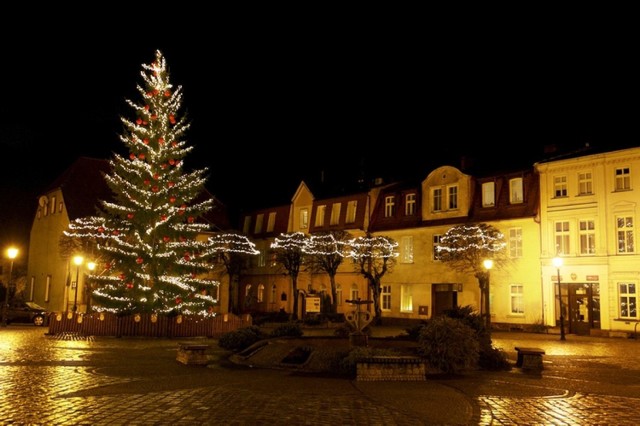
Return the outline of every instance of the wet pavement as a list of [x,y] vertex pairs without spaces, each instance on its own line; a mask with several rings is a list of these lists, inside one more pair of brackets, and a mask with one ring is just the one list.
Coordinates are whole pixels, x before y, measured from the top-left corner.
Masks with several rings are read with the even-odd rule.
[[[620,338],[596,338],[570,335],[562,342],[557,335],[495,332],[492,341],[515,361],[515,346],[539,347],[545,350],[544,369],[539,373],[527,373],[517,368],[507,372],[473,372],[453,377],[430,375],[425,382],[362,382],[341,378],[306,374],[286,369],[266,369],[235,365],[228,361],[229,352],[221,349],[213,339],[163,339],[107,338],[81,339],[46,335],[47,329],[28,325],[11,325],[0,329],[0,425],[293,425],[548,425],[636,425],[640,423],[640,341]],[[209,366],[184,365],[176,361],[178,343],[209,343]],[[398,335],[398,330],[379,328],[375,333]]]

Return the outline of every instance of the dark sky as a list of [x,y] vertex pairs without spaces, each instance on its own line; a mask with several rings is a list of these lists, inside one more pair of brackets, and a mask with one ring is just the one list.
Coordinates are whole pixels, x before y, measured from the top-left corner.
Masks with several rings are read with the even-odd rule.
[[208,189],[230,205],[269,200],[271,196],[324,169],[331,176],[352,176],[360,167],[370,175],[386,174],[426,176],[433,164],[453,163],[461,154],[472,154],[503,165],[540,153],[544,145],[638,144],[639,76],[636,54],[598,35],[558,38],[487,30],[462,34],[454,28],[444,32],[427,31],[419,27],[369,25],[365,27],[337,25],[254,26],[237,22],[229,31],[216,30],[201,37],[183,36],[179,30],[170,37],[133,37],[107,41],[90,33],[41,37],[36,41],[5,45],[2,49],[3,88],[0,103],[0,200],[0,246],[26,239],[37,204],[37,194],[81,155],[108,159],[113,151],[126,155],[118,138],[121,127],[118,116],[131,114],[125,99],[140,100],[134,87],[141,82],[141,64],[152,62],[156,48],[164,52],[174,85],[183,85],[184,108],[193,123],[186,139],[196,147],[184,162],[187,168],[209,167]]

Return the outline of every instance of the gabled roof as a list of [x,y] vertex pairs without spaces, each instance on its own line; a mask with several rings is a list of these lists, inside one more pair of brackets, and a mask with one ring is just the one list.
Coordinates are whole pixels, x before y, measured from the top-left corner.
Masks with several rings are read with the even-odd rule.
[[[111,171],[110,165],[108,160],[85,157],[80,157],[50,185],[46,188],[45,193],[60,189],[63,195],[70,221],[83,217],[95,215],[98,213],[98,207],[101,201],[114,201],[114,195],[105,180],[104,176]],[[208,190],[204,189],[193,201],[198,202],[210,198],[214,200],[214,208],[205,214],[202,219],[216,230],[226,230],[231,229],[226,206],[218,199],[211,194]]]

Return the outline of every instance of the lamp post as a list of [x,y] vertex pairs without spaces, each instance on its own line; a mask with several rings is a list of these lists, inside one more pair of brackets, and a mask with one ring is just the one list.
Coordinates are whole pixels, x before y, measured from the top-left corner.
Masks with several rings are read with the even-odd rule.
[[7,255],[10,260],[10,267],[8,280],[5,293],[5,298],[2,311],[2,326],[6,327],[8,323],[8,312],[7,312],[9,301],[9,292],[11,285],[12,277],[12,273],[14,261],[18,254],[18,248],[10,247],[7,251]]
[[564,323],[564,312],[563,305],[561,288],[560,271],[560,267],[563,266],[563,259],[559,257],[555,257],[552,261],[554,266],[557,268],[557,278],[558,292],[560,312],[560,340],[566,340],[565,336]]
[[486,325],[487,331],[490,331],[491,327],[490,301],[489,295],[490,293],[490,271],[493,267],[494,263],[492,259],[486,259],[483,261],[483,265],[486,271],[485,294],[485,300],[484,300],[486,315]]
[[[85,294],[85,299],[87,306],[87,310],[85,311],[89,312],[91,307],[90,300],[90,286],[86,285],[87,281],[85,279],[85,284],[84,288]],[[89,268],[90,274],[94,271],[96,267],[96,263],[92,261],[88,261],[87,266],[88,270]]]
[[73,261],[76,266],[76,277],[75,284],[74,303],[72,309],[74,313],[77,311],[77,299],[79,283],[79,268],[82,263],[83,263],[84,259],[82,256],[78,255],[73,258]]

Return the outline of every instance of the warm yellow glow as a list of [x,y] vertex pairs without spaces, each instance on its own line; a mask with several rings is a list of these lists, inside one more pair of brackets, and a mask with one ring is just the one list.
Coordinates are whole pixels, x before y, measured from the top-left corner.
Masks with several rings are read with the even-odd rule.
[[7,254],[9,258],[13,260],[14,259],[16,258],[19,252],[19,251],[17,248],[11,247],[7,250]]
[[95,262],[88,262],[87,265],[88,269],[92,271],[94,270],[96,266]]
[[78,255],[79,256],[74,256],[73,261],[77,266],[81,265],[83,263],[84,259],[83,257]]
[[552,260],[553,265],[557,268],[559,268],[563,266],[563,259],[560,257],[554,257]]
[[483,264],[484,268],[488,270],[492,269],[492,268],[494,264],[493,260],[489,259],[485,259],[483,262]]

